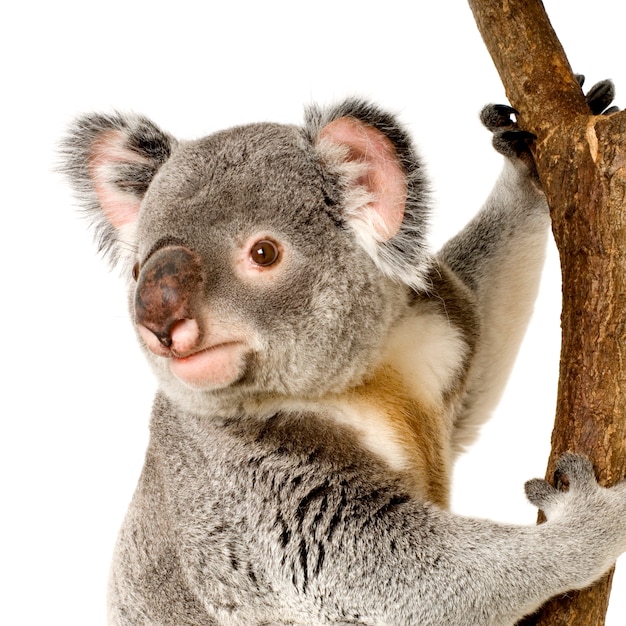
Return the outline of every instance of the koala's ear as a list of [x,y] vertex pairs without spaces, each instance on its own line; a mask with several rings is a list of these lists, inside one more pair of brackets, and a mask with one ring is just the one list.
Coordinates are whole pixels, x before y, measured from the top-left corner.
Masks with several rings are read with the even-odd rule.
[[344,148],[343,164],[355,164],[353,186],[367,194],[367,202],[361,203],[360,210],[351,216],[362,221],[370,228],[372,237],[380,241],[385,241],[397,234],[403,221],[407,191],[407,180],[392,143],[382,132],[353,117],[342,117],[329,123],[322,128],[319,137],[320,141]]
[[95,225],[99,247],[114,263],[126,251],[135,245],[135,226],[141,202],[153,178],[160,167],[170,156],[175,140],[146,118],[133,115],[111,115],[93,114],[77,118],[62,144],[62,170],[66,172],[83,206]]
[[359,242],[385,274],[418,289],[424,288],[424,277],[431,259],[426,246],[426,235],[428,216],[428,186],[421,163],[406,133],[393,116],[368,103],[358,100],[349,100],[327,111],[313,108],[308,111],[306,131],[314,144],[323,164],[336,179],[341,189],[343,218],[354,230]]

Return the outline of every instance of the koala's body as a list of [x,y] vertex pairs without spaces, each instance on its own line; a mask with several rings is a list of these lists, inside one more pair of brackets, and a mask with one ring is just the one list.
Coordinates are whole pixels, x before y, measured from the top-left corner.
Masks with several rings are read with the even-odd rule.
[[234,128],[197,141],[179,142],[140,116],[92,115],[78,120],[66,142],[67,168],[88,209],[97,217],[103,248],[122,264],[128,274],[130,311],[141,343],[159,380],[144,470],[119,537],[110,583],[109,624],[166,626],[334,624],[511,625],[557,593],[585,586],[605,572],[626,547],[626,492],[622,485],[609,490],[598,488],[589,465],[577,456],[564,457],[559,468],[570,475],[570,491],[561,494],[541,480],[527,484],[528,497],[547,512],[550,521],[538,527],[520,527],[458,517],[447,510],[451,467],[455,457],[497,403],[531,312],[542,264],[550,217],[527,150],[528,135],[516,129],[505,107],[488,107],[483,117],[506,156],[504,170],[484,208],[470,225],[435,255],[427,249],[428,190],[422,164],[405,132],[392,116],[354,99],[327,110],[311,109],[303,127],[263,124]]

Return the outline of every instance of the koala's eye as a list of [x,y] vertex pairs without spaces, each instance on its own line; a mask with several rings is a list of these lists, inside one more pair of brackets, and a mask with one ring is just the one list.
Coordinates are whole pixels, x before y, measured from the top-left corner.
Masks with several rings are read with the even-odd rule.
[[132,271],[132,276],[133,280],[137,281],[139,276],[140,269],[140,265],[138,262],[134,264]]
[[279,251],[277,245],[273,242],[269,240],[260,240],[253,245],[250,251],[250,258],[256,265],[264,267],[269,266],[277,262],[279,255]]

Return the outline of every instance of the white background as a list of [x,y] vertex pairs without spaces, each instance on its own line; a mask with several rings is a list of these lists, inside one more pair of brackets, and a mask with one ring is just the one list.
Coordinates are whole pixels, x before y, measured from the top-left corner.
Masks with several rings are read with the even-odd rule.
[[[38,1],[5,5],[0,14],[2,140],[1,295],[2,360],[0,562],[0,623],[11,625],[103,626],[105,588],[112,545],[142,465],[154,382],[140,355],[126,315],[122,282],[97,256],[85,223],[78,217],[64,181],[52,171],[55,145],[73,115],[88,110],[132,110],[146,114],[175,135],[189,139],[233,124],[267,120],[299,123],[305,103],[330,103],[346,95],[363,95],[401,114],[426,158],[435,184],[437,211],[431,239],[436,247],[476,212],[499,172],[500,158],[491,151],[489,134],[479,125],[477,114],[484,102],[504,100],[503,89],[464,0],[429,2],[317,0],[313,2],[140,2],[112,0],[102,3]],[[552,248],[536,313],[506,395],[480,442],[458,464],[453,507],[461,513],[534,524],[535,511],[524,499],[522,485],[527,478],[544,475],[554,409],[558,361],[560,289],[558,263]],[[623,58],[624,16],[620,1],[547,0],[546,7],[573,67],[593,81],[609,76],[617,82],[619,103],[626,107],[626,71]],[[626,575],[618,567],[608,625],[624,625],[626,612]]]

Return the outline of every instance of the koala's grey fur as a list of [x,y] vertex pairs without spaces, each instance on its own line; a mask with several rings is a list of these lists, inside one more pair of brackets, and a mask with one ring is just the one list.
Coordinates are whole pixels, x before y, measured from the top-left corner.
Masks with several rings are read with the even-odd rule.
[[[128,273],[130,307],[142,345],[159,381],[144,469],[117,543],[110,583],[109,622],[112,626],[307,625],[511,625],[555,594],[590,584],[607,570],[626,548],[626,486],[600,489],[587,460],[570,454],[562,459],[558,470],[570,477],[570,491],[560,493],[541,480],[527,483],[528,498],[547,513],[549,522],[537,527],[522,527],[454,516],[446,509],[450,472],[455,454],[471,440],[498,400],[529,317],[540,273],[550,217],[527,150],[528,135],[517,130],[504,109],[490,108],[482,118],[495,134],[494,145],[507,156],[503,173],[483,209],[469,226],[434,256],[427,249],[428,186],[419,157],[396,118],[364,102],[351,100],[329,110],[311,109],[303,128],[265,123],[234,128],[196,141],[178,141],[141,116],[89,115],[78,120],[65,141],[66,168],[86,208],[95,213],[101,248]],[[266,267],[253,264],[248,239],[278,243],[279,261]],[[374,210],[389,188],[405,189],[404,213],[396,233],[396,198]],[[199,379],[189,364],[199,363]]]

